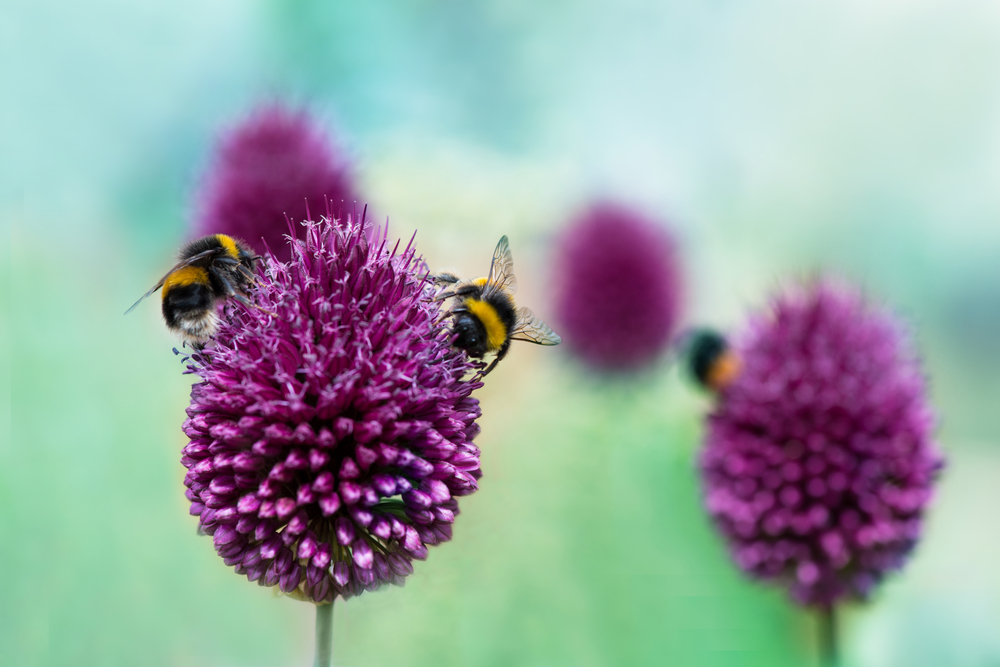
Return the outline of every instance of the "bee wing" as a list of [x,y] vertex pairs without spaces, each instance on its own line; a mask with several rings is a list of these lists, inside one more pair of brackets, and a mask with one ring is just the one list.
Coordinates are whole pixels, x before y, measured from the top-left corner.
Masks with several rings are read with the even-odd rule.
[[497,291],[504,291],[511,295],[515,293],[517,285],[513,270],[513,262],[507,238],[505,234],[496,245],[485,289],[484,291],[492,292]]
[[141,302],[163,286],[166,280],[171,274],[180,269],[190,265],[198,261],[224,251],[222,248],[214,248],[197,254],[178,263],[172,268],[146,293],[135,302],[124,314],[128,314]]
[[517,322],[511,334],[511,339],[549,346],[561,344],[561,337],[557,334],[528,308],[522,306],[518,311],[518,317]]

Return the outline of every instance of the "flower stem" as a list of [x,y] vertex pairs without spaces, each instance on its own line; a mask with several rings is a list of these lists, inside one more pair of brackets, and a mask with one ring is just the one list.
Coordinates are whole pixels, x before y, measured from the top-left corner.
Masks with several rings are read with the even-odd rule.
[[819,647],[821,663],[822,667],[838,667],[839,663],[837,648],[837,644],[835,610],[832,604],[819,609],[818,628],[819,626]]
[[314,667],[332,667],[333,612],[333,602],[326,604],[316,604],[316,635]]

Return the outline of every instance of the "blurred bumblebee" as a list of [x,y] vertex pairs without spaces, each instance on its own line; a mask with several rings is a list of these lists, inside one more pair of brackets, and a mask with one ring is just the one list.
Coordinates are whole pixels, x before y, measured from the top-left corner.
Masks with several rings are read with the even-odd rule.
[[731,384],[742,368],[741,360],[722,335],[712,330],[704,329],[693,333],[687,345],[687,355],[689,371],[696,381],[704,387],[714,392],[719,392]]
[[447,290],[435,297],[436,301],[453,298],[458,301],[449,314],[453,321],[454,345],[475,358],[481,358],[488,353],[495,353],[496,357],[481,375],[486,376],[507,355],[512,341],[524,341],[548,346],[560,344],[561,338],[526,307],[516,308],[513,297],[516,290],[516,281],[513,271],[513,263],[507,237],[503,236],[496,247],[488,276],[472,280],[462,280],[448,272],[433,277],[436,284],[449,286]]
[[179,262],[151,289],[125,312],[130,312],[144,299],[162,287],[162,312],[168,328],[193,346],[200,347],[216,332],[219,322],[216,306],[221,299],[232,298],[247,306],[255,307],[245,296],[247,288],[257,281],[254,272],[256,261],[260,259],[246,243],[223,234],[215,234],[198,239],[184,246],[178,253]]

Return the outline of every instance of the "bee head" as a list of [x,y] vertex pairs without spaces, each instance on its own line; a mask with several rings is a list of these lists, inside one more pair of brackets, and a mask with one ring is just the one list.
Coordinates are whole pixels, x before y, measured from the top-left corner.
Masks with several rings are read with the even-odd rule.
[[253,250],[244,244],[240,243],[238,246],[238,259],[241,265],[247,269],[252,271],[254,269],[256,261],[260,258]]
[[486,352],[488,343],[485,328],[479,320],[469,313],[457,314],[453,328],[454,345],[459,348],[464,349],[473,357],[482,357]]

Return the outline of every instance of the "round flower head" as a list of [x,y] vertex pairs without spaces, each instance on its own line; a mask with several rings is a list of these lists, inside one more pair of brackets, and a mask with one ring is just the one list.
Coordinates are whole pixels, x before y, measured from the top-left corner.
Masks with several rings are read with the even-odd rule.
[[219,144],[201,201],[197,229],[197,235],[220,233],[247,240],[259,253],[269,248],[279,261],[288,261],[291,254],[285,236],[288,232],[288,221],[309,219],[309,213],[338,212],[346,206],[348,211],[353,209],[354,192],[347,167],[333,151],[325,133],[304,111],[295,112],[278,105],[260,107],[242,124],[223,137]]
[[932,439],[934,417],[927,401],[919,363],[897,321],[887,312],[869,306],[858,292],[827,281],[779,295],[771,311],[755,319],[733,345],[742,362],[740,373],[719,392],[717,405],[709,417],[706,441],[701,460],[708,511],[729,542],[737,565],[752,576],[787,583],[793,599],[803,604],[827,607],[845,597],[864,599],[888,571],[901,567],[920,535],[924,510],[932,496],[932,485],[943,461]]
[[602,203],[594,206],[571,224],[560,239],[556,259],[556,311],[564,341],[577,356],[590,365],[602,371],[632,371],[652,363],[668,346],[679,316],[680,302],[680,273],[673,244],[663,227],[626,208],[614,204]]
[[458,506],[456,498],[477,490],[480,451],[470,442],[478,432],[479,404],[470,394],[482,384],[467,380],[475,366],[451,345],[448,330],[437,325],[440,307],[410,244],[402,253],[386,250],[384,237],[368,241],[363,226],[348,219],[345,224],[307,223],[306,240],[292,242],[292,261],[283,265],[267,257],[266,270],[252,296],[256,309],[229,301],[217,334],[205,349],[192,356],[192,368],[203,380],[193,386],[184,429],[190,440],[183,453],[190,508],[226,563],[260,585],[277,586],[287,594],[321,603],[375,589],[386,582],[400,583],[412,570],[411,559],[425,559],[428,546],[450,540]]

